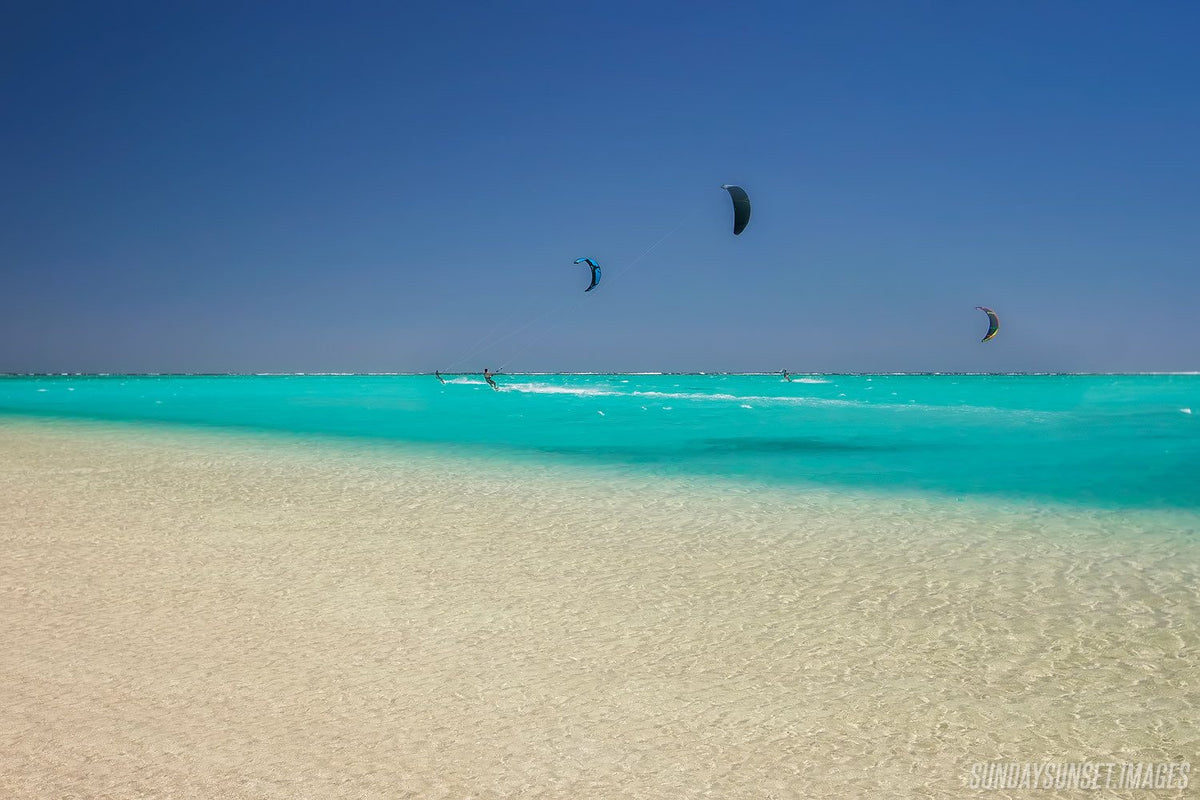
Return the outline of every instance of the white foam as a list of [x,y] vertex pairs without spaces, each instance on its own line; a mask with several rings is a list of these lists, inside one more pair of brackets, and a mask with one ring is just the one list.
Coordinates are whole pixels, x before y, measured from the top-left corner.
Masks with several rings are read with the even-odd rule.
[[[769,405],[778,404],[811,407],[832,407],[868,409],[885,412],[902,409],[908,413],[916,410],[946,413],[995,413],[1036,418],[1049,418],[1063,412],[1008,409],[983,406],[945,406],[914,403],[911,399],[903,403],[883,403],[846,399],[843,392],[836,398],[788,395],[741,395],[722,393],[675,391],[621,391],[611,386],[569,386],[541,383],[501,383],[500,392],[586,397],[631,397],[696,402],[735,402],[743,406],[752,403]],[[448,379],[446,383],[457,383],[483,385],[481,380],[467,378]],[[867,385],[866,390],[875,388]],[[667,411],[672,408],[663,406]]]
[[705,400],[739,400],[744,398],[736,395],[721,393],[677,392],[641,391],[633,391],[631,395],[664,399]]
[[539,394],[560,394],[580,396],[621,396],[626,393],[595,387],[575,387],[546,384],[508,384],[504,389],[517,392]]

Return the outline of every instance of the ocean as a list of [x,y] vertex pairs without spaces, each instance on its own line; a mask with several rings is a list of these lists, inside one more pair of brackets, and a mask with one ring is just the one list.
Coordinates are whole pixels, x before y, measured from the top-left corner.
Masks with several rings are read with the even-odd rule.
[[449,375],[444,385],[427,375],[129,376],[45,376],[0,378],[0,414],[165,423],[310,437],[338,437],[346,443],[392,443],[419,448],[422,453],[580,465],[642,476],[660,475],[739,484],[914,493],[937,498],[986,498],[1112,508],[1200,509],[1200,375],[796,375],[787,383],[777,375],[512,375],[501,375],[495,392],[477,375]]

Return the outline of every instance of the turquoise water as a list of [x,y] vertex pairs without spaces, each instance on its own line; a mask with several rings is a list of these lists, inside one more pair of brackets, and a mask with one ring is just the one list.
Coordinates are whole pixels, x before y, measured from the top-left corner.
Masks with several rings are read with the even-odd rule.
[[504,375],[497,393],[476,376],[452,377],[445,386],[429,376],[11,376],[0,379],[0,414],[169,423],[425,444],[450,452],[555,463],[577,462],[636,472],[771,484],[1028,499],[1117,508],[1200,508],[1200,375],[810,375],[787,383],[772,375]]

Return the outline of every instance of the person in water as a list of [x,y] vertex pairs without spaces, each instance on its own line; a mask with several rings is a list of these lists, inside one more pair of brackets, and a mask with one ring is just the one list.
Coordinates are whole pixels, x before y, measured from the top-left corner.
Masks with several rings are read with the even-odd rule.
[[444,384],[446,383],[444,379],[440,374],[440,371],[435,370],[435,376],[439,381],[440,383]]
[[483,374],[484,377],[487,382],[494,390],[498,391],[498,386],[494,380],[493,381],[492,373],[490,373],[488,368],[485,367]]
[[792,380],[786,369],[782,371],[783,381],[791,382]]

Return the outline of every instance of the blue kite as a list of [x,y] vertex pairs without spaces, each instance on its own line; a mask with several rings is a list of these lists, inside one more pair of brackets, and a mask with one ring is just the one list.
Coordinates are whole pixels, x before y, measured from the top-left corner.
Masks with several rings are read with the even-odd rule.
[[601,269],[599,264],[590,258],[580,258],[575,260],[573,264],[582,264],[586,263],[591,269],[591,282],[585,292],[589,292],[597,286],[601,276]]

